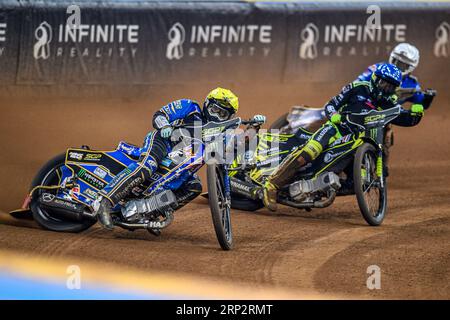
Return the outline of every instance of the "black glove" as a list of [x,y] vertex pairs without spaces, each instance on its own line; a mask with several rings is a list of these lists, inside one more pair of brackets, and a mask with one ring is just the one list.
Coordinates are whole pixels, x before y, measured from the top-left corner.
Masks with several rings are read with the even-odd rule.
[[424,96],[424,100],[423,100],[422,104],[425,110],[429,108],[433,100],[437,93],[437,91],[433,89],[428,88],[428,89],[423,92]]
[[435,89],[428,88],[424,93],[425,95],[434,96],[432,97],[436,96],[437,92]]

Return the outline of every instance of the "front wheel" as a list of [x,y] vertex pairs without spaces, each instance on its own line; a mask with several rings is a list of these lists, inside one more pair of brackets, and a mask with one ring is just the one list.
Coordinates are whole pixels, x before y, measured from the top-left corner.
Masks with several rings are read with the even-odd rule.
[[229,188],[226,188],[224,178],[225,173],[221,166],[216,164],[207,165],[207,183],[210,208],[214,227],[217,238],[220,245],[223,250],[230,250],[233,246],[233,239],[231,221],[230,212],[231,202]]
[[368,143],[364,143],[361,147],[359,147],[355,155],[353,171],[354,179],[354,187],[359,207],[362,214],[367,223],[372,226],[380,226],[385,217],[387,209],[387,195],[386,182],[385,178],[382,185],[381,180],[377,175],[377,166],[378,150],[372,145]]
[[264,207],[262,201],[256,200],[248,199],[236,194],[232,194],[231,201],[231,208],[244,211],[248,211],[252,212],[260,209]]

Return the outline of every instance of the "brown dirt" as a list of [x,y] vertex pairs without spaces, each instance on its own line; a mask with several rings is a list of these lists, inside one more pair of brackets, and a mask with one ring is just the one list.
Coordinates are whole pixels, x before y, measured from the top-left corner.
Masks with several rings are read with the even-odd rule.
[[[218,279],[235,283],[245,283],[258,288],[269,285],[278,288],[301,289],[309,292],[357,296],[368,298],[450,298],[450,131],[445,99],[438,99],[421,124],[414,128],[396,128],[396,138],[391,161],[391,175],[389,183],[389,212],[384,224],[376,228],[367,226],[361,216],[354,197],[339,198],[330,208],[306,212],[283,207],[275,215],[263,209],[253,214],[233,210],[233,220],[236,248],[229,252],[220,251],[215,237],[206,200],[200,199],[177,212],[174,222],[158,239],[143,231],[129,232],[117,229],[111,233],[95,227],[81,234],[65,234],[43,231],[32,223],[24,223],[0,214],[0,249],[10,250],[47,256],[76,258],[109,264],[118,267],[130,265],[150,274],[153,270],[193,275],[211,280]],[[156,107],[170,100],[166,95],[157,99],[151,98],[88,100],[84,99],[34,100],[2,101],[0,127],[0,186],[0,210],[5,212],[20,206],[33,175],[46,160],[70,146],[88,144],[97,149],[111,148],[121,139],[139,144],[149,128],[151,116]],[[295,102],[293,96],[283,97],[270,96],[265,100],[255,98],[260,92],[252,92],[242,96],[241,103],[244,117],[256,113],[268,114],[270,122]],[[366,268],[372,264],[381,267],[381,290],[367,290],[366,285]],[[319,105],[337,90],[337,86],[321,92],[322,98],[310,95],[300,102]]]

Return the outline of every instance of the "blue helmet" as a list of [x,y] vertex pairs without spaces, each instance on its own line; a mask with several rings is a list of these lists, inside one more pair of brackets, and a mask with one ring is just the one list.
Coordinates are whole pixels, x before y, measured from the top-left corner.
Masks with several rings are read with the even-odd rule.
[[387,64],[380,64],[372,75],[371,82],[372,89],[371,91],[375,99],[384,98],[388,98],[395,93],[396,90],[400,85],[402,81],[402,73],[400,69],[394,65],[385,63]]

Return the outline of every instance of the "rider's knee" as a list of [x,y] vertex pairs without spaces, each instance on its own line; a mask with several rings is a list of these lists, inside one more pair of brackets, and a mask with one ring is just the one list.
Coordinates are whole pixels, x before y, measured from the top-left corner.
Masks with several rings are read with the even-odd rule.
[[144,161],[143,165],[148,171],[152,172],[152,173],[156,171],[158,167],[158,162],[153,156],[149,155],[147,157],[142,160]]
[[323,148],[322,144],[317,141],[313,139],[310,139],[307,143],[302,150],[305,154],[307,157],[308,155],[311,160],[315,160],[321,153],[323,149]]

